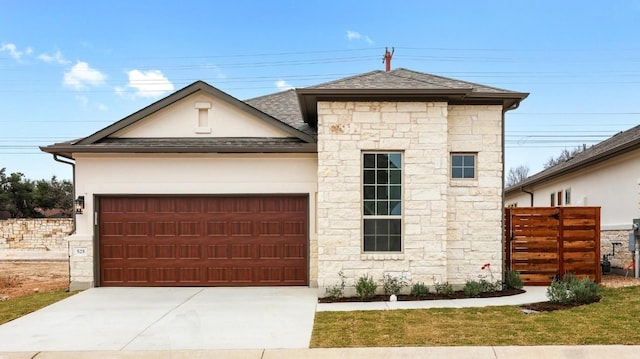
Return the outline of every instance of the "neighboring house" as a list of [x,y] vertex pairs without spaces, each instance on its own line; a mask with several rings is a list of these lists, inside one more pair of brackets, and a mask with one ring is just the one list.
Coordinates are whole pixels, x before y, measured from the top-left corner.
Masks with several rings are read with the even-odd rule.
[[519,183],[505,190],[505,205],[522,207],[533,206],[541,207],[556,206],[601,206],[601,254],[608,254],[612,252],[612,241],[621,243],[616,249],[616,256],[611,262],[614,267],[624,267],[632,261],[632,254],[628,250],[628,236],[632,229],[633,218],[640,218],[640,125],[626,131],[621,132],[606,140],[585,150],[569,159],[534,175]]
[[112,286],[204,286],[299,285],[324,288],[337,284],[342,271],[350,287],[357,277],[367,274],[379,281],[385,273],[431,284],[435,281],[461,285],[482,273],[482,264],[491,263],[496,280],[501,276],[502,246],[503,121],[505,112],[516,107],[528,95],[403,69],[386,72],[376,71],[318,85],[241,101],[200,80],[87,137],[40,148],[46,152],[75,161],[75,193],[84,198],[83,214],[76,214],[77,232],[70,237],[71,287]]

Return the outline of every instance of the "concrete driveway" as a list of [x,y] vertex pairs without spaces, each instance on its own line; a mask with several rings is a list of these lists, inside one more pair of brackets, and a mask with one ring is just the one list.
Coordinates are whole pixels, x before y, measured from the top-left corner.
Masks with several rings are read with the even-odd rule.
[[28,351],[144,350],[308,348],[314,319],[317,297],[315,289],[301,287],[252,288],[96,288],[85,291],[36,312],[0,326],[0,352]]

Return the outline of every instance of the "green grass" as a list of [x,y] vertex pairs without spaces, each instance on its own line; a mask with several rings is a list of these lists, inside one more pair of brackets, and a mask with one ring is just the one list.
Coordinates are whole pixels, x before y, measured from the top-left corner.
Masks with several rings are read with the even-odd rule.
[[0,303],[0,324],[2,324],[15,319],[66,298],[76,293],[75,291],[70,293],[63,290],[32,294],[27,296],[14,298]]
[[339,312],[317,312],[311,343],[311,347],[437,346],[505,346],[552,345],[615,344],[640,345],[640,286],[616,289],[601,288],[602,298],[600,302],[564,310],[525,315],[519,308],[513,306],[478,308]]

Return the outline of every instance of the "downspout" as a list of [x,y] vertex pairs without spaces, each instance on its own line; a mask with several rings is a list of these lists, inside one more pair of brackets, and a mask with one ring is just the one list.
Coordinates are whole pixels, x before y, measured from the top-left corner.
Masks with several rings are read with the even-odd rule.
[[[75,200],[76,188],[75,189],[76,182],[76,178],[75,163],[73,162],[63,160],[59,158],[57,154],[53,154],[53,159],[58,162],[71,165],[72,167],[72,181],[73,185],[72,196],[72,200]],[[71,257],[70,246],[69,241],[67,241],[68,267],[68,272],[69,284],[66,291],[70,291],[71,283],[71,260],[70,255]],[[70,233],[67,234],[71,235],[76,232],[76,216],[74,208],[72,206],[73,218],[73,224],[72,229]]]
[[[503,108],[502,113],[502,129],[501,133],[502,159],[502,189],[504,189],[505,181],[505,121],[505,115],[507,111],[514,110],[518,108],[521,103],[517,102],[508,108]],[[502,205],[501,226],[503,233],[501,237],[501,241],[502,271],[502,288],[505,289],[506,287],[506,265],[504,256],[505,252],[505,244],[506,233],[504,233],[505,229],[504,212],[504,190],[502,190],[502,199],[503,203]]]
[[[53,154],[53,159],[58,162],[71,165],[72,167],[72,184],[73,182],[72,200],[76,199],[75,192],[75,163],[73,162],[66,161],[59,158],[57,154]],[[75,233],[76,229],[76,217],[74,213],[73,220],[73,225],[72,229],[70,233],[67,233],[70,235]],[[72,210],[73,212],[73,208],[72,206]]]
[[526,193],[530,195],[530,206],[533,207],[534,205],[534,193],[526,190],[525,191],[524,187],[520,187],[521,192]]

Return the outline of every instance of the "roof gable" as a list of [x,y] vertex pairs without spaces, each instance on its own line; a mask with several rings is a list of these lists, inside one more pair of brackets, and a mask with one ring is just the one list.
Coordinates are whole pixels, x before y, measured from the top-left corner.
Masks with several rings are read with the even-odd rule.
[[251,137],[266,138],[291,137],[291,133],[281,129],[251,113],[242,110],[231,104],[203,91],[198,91],[167,106],[139,120],[124,128],[109,135],[108,138],[154,138],[223,137],[231,138],[236,137]]
[[522,188],[539,184],[565,175],[574,171],[582,169],[602,162],[631,151],[640,149],[640,125],[619,133],[610,138],[588,148],[566,160],[529,177],[523,181],[505,189],[506,194],[517,192]]
[[[303,132],[298,130],[283,122],[225,93],[202,81],[198,81],[174,93],[95,133],[76,142],[77,145],[89,145],[110,137],[132,137],[132,132],[140,135],[141,131],[135,131],[137,127],[149,127],[147,119],[153,119],[153,117],[162,118],[162,112],[191,96],[196,95],[200,92],[200,96],[204,96],[212,100],[225,107],[228,111],[234,109],[245,114],[245,121],[250,117],[262,122],[263,125],[274,127],[273,133],[287,134],[309,143],[315,141],[314,138]],[[153,137],[153,135],[146,135],[142,137]],[[238,137],[248,137],[246,135]]]

